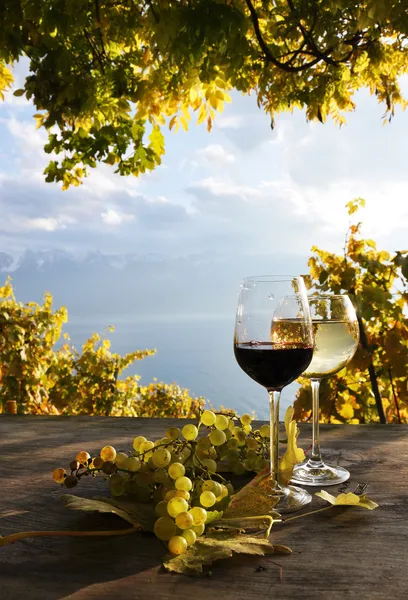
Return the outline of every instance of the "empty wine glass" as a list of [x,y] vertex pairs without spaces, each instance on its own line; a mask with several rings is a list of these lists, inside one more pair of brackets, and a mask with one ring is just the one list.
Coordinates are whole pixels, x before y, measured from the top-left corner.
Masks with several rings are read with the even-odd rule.
[[235,324],[234,345],[235,357],[241,369],[255,381],[266,388],[269,395],[270,411],[270,474],[268,486],[274,498],[279,497],[278,504],[273,501],[278,512],[296,511],[312,500],[308,492],[294,486],[287,486],[279,480],[279,407],[281,390],[296,379],[309,366],[313,353],[313,337],[310,312],[304,283],[302,277],[282,276],[257,276],[244,279],[239,298]]
[[315,342],[315,347],[312,361],[303,375],[311,380],[313,404],[313,439],[311,456],[309,460],[296,466],[291,481],[305,485],[318,486],[336,485],[345,481],[350,477],[350,473],[343,467],[326,465],[322,460],[319,441],[319,388],[321,379],[334,374],[344,368],[353,356],[358,346],[359,338],[359,327],[356,313],[350,299],[347,295],[311,295],[309,299]]

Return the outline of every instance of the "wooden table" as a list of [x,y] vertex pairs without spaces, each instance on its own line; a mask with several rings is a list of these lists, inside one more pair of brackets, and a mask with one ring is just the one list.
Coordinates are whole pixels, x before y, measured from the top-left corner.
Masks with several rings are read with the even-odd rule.
[[[276,525],[272,533],[273,540],[290,546],[294,550],[291,556],[261,557],[238,557],[213,564],[211,577],[192,578],[165,572],[160,566],[164,548],[153,536],[144,534],[107,538],[38,538],[23,540],[0,549],[0,600],[83,600],[128,599],[153,600],[206,599],[241,600],[267,598],[290,599],[344,599],[348,598],[397,600],[408,598],[408,426],[374,425],[352,426],[322,426],[322,445],[326,456],[352,470],[352,483],[369,482],[369,495],[381,505],[376,511],[337,508],[283,525]],[[110,528],[109,517],[91,514],[84,515],[66,509],[59,500],[62,490],[51,481],[51,471],[58,466],[66,466],[81,448],[94,453],[107,443],[126,450],[134,436],[143,434],[156,440],[175,421],[131,418],[0,416],[0,535],[21,531],[45,529]],[[100,492],[102,482],[98,479],[84,480],[73,493],[91,496]],[[301,425],[301,442],[307,447],[311,429]],[[274,561],[282,565],[284,570],[282,584]],[[312,505],[315,509],[323,504],[316,497]]]

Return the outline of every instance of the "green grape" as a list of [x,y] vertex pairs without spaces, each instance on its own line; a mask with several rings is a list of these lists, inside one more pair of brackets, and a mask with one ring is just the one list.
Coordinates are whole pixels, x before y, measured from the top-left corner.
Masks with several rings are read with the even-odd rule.
[[216,497],[213,492],[209,491],[206,491],[201,493],[200,498],[200,502],[203,507],[208,508],[213,506],[216,502]]
[[129,458],[127,454],[123,452],[118,452],[116,455],[115,461],[114,461],[117,467],[117,468],[121,469],[126,467],[124,466],[128,459]]
[[150,441],[145,441],[140,444],[139,450],[140,454],[144,454],[143,460],[147,461],[152,455],[153,454],[151,451],[154,447],[154,443]]
[[204,467],[205,466],[208,470],[209,471],[215,473],[217,469],[217,465],[215,461],[213,459],[207,458],[208,459],[204,459],[201,461]]
[[240,461],[237,462],[232,465],[232,470],[235,475],[242,475],[244,474],[246,470],[244,464]]
[[203,450],[199,448],[196,451],[196,455],[201,461],[206,458],[209,458],[208,452],[207,450]]
[[187,501],[182,498],[178,497],[174,497],[169,500],[168,505],[168,512],[170,516],[174,518],[179,514],[182,512],[187,512],[188,510],[188,505]]
[[181,430],[177,427],[172,427],[167,430],[166,435],[169,439],[170,440],[176,440],[180,438],[181,436]]
[[64,485],[68,488],[72,488],[76,486],[78,482],[78,478],[72,475],[68,475],[64,480]]
[[234,493],[234,488],[232,484],[230,483],[228,483],[226,487],[227,487],[229,497],[230,495],[231,497]]
[[210,410],[206,410],[202,413],[201,418],[201,422],[206,426],[213,426],[215,422],[216,418],[216,415]]
[[122,467],[122,468],[131,472],[135,472],[139,471],[141,465],[141,461],[136,457],[131,457],[127,458]]
[[242,428],[245,433],[247,434],[251,433],[252,430],[252,426],[250,425],[244,425]]
[[230,419],[224,415],[220,414],[216,415],[215,422],[215,428],[218,430],[224,430],[228,428]]
[[193,524],[193,516],[188,512],[182,512],[177,515],[175,520],[177,525],[181,530],[185,530],[190,528]]
[[250,425],[252,421],[252,417],[248,414],[246,413],[242,415],[240,419],[242,425]]
[[117,467],[116,466],[113,462],[109,461],[105,461],[102,466],[102,470],[105,474],[110,475],[116,472],[117,471]]
[[183,463],[184,461],[183,457],[179,454],[175,452],[171,452],[171,456],[170,465],[178,462],[179,463]]
[[163,516],[156,521],[154,525],[154,533],[158,539],[164,541],[168,541],[175,535],[176,531],[176,526],[173,520],[168,516]]
[[197,449],[203,450],[204,451],[210,449],[212,444],[208,436],[203,436],[205,437],[200,437],[197,441]]
[[147,463],[143,462],[141,462],[140,469],[139,468],[139,473],[144,473],[148,471],[149,469]]
[[169,449],[170,441],[171,441],[168,437],[164,437],[160,439],[160,443],[163,444],[168,444],[168,448],[166,449]]
[[233,462],[239,459],[240,455],[239,450],[229,450],[227,456],[229,462]]
[[209,435],[209,438],[211,442],[214,446],[220,446],[226,442],[226,436],[224,432],[218,429],[214,429]]
[[168,517],[169,515],[168,516],[167,506],[168,502],[167,502],[163,500],[163,501],[158,502],[155,507],[155,513],[157,517]]
[[141,473],[140,470],[135,475],[135,479],[140,487],[146,488],[153,484],[153,473],[152,471],[148,471]]
[[137,436],[133,441],[133,446],[134,450],[139,451],[140,445],[148,440],[143,436]]
[[183,498],[187,501],[191,500],[190,499],[190,494],[188,491],[184,490],[176,490],[176,495],[174,496]]
[[80,463],[76,460],[72,460],[74,461],[71,461],[69,466],[72,471],[77,470],[79,469],[80,465]]
[[183,464],[175,462],[176,463],[171,464],[168,469],[168,473],[171,478],[175,480],[185,475],[185,468]]
[[85,451],[82,451],[78,453],[76,457],[76,460],[83,465],[87,465],[89,460],[91,459],[91,457],[89,453]]
[[195,544],[197,536],[195,532],[190,528],[183,531],[181,535],[186,539],[188,547]]
[[269,467],[269,461],[266,459],[261,457],[256,461],[255,466],[255,470],[258,472],[262,471],[268,467]]
[[188,545],[186,539],[182,536],[174,536],[169,540],[168,545],[169,550],[172,554],[179,555],[183,554],[187,549]]
[[231,431],[233,431],[236,425],[236,420],[235,422],[233,418],[230,418],[229,422],[228,427]]
[[247,471],[254,471],[255,469],[255,461],[247,458],[243,462],[244,466]]
[[265,438],[269,438],[270,436],[270,426],[267,424],[263,424],[259,430],[261,437]]
[[65,479],[67,475],[66,470],[62,468],[58,468],[53,471],[53,479],[56,483],[60,484],[64,483]]
[[250,450],[248,449],[246,453],[246,458],[252,459],[256,460],[258,457],[258,455],[256,451],[254,450]]
[[95,457],[92,462],[93,468],[100,470],[101,469],[104,462],[104,460],[99,456],[100,457]]
[[247,448],[250,450],[255,450],[259,447],[259,443],[258,442],[255,438],[251,437],[248,437],[246,441],[247,445]]
[[192,424],[188,424],[188,425],[183,426],[182,433],[185,439],[190,441],[196,439],[198,435],[198,430],[196,426]]
[[110,477],[109,481],[110,493],[114,496],[120,496],[124,493],[125,489],[125,484],[126,482],[124,478],[119,474],[115,474]]
[[192,452],[191,448],[187,445],[182,450],[180,454],[183,458],[184,456],[186,460],[191,456]]
[[236,437],[232,437],[229,441],[228,439],[227,445],[228,449],[233,450],[237,450],[239,446],[237,439],[234,438]]
[[157,447],[162,445],[162,443],[161,439],[157,439],[159,440],[154,441],[154,447]]
[[178,478],[175,482],[175,486],[177,490],[180,490],[189,491],[192,489],[193,485],[191,479],[185,476],[183,476]]
[[220,495],[222,489],[220,484],[219,483],[212,480],[207,480],[202,484],[201,489],[202,492],[209,491],[213,492],[216,497]]
[[207,512],[204,508],[198,507],[194,507],[189,510],[189,513],[192,515],[193,519],[194,526],[200,526],[205,524],[207,519]]
[[168,474],[166,470],[162,468],[159,468],[154,471],[152,476],[154,483],[157,483],[163,485],[163,484],[167,484],[169,482],[169,478]]
[[221,493],[217,496],[217,502],[225,498],[229,495],[228,488],[223,484],[219,484],[221,489]]
[[219,456],[221,459],[225,458],[228,454],[229,450],[228,449],[227,444],[223,444],[222,446],[218,447],[218,450]]
[[193,525],[191,528],[191,530],[197,535],[195,536],[200,536],[204,533],[205,529],[205,523],[198,525]]
[[152,461],[154,466],[159,468],[161,467],[165,467],[170,464],[171,456],[170,452],[167,449],[163,448],[159,448],[153,453],[152,457]]
[[246,445],[245,444],[247,437],[245,433],[241,428],[237,427],[233,429],[233,434],[238,443],[239,447],[240,446]]
[[177,496],[177,490],[168,490],[165,495],[164,498],[164,500],[168,502],[169,501],[173,498]]
[[224,430],[225,436],[226,434],[226,439],[228,440],[232,438],[232,430],[230,428],[226,428],[228,429]]
[[208,456],[209,458],[214,460],[218,458],[218,455],[216,450],[212,446],[208,452]]
[[110,461],[114,462],[116,457],[116,452],[115,448],[109,445],[105,446],[104,446],[100,452],[100,456],[103,460],[104,461]]

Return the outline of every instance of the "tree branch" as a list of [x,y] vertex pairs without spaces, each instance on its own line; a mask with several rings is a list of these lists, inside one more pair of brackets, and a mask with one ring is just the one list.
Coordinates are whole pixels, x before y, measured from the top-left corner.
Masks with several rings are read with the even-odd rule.
[[395,390],[394,382],[393,380],[391,367],[390,366],[388,370],[391,386],[392,392],[396,409],[398,422],[400,424],[402,423],[401,418],[399,405],[399,401]]
[[251,0],[245,0],[250,13],[252,22],[257,40],[262,51],[264,53],[265,59],[273,64],[278,68],[286,72],[295,73],[305,70],[320,62],[321,58],[319,57],[311,61],[300,66],[295,67],[287,63],[281,62],[276,58],[274,57],[263,38],[262,33],[260,29],[258,16]]
[[377,410],[380,420],[380,424],[386,424],[386,419],[379,389],[377,376],[375,370],[371,351],[370,351],[367,337],[365,328],[362,317],[357,313],[357,317],[360,331],[360,338],[362,346],[369,356],[369,363],[368,370],[372,389],[376,404]]

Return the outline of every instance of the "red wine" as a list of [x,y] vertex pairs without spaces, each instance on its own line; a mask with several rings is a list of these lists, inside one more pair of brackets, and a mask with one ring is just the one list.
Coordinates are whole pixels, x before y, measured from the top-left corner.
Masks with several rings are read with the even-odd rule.
[[306,370],[312,360],[313,350],[313,346],[283,345],[273,344],[266,342],[261,342],[255,345],[252,341],[252,343],[235,344],[234,349],[235,357],[240,367],[255,381],[269,390],[280,390],[284,387],[292,382],[300,376],[302,372]]

